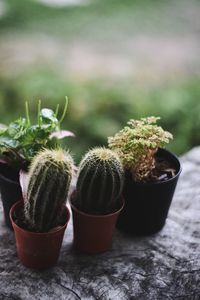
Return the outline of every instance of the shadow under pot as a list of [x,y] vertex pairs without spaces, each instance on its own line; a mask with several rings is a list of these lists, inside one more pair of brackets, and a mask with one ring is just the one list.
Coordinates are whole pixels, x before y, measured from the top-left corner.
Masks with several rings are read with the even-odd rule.
[[0,188],[2,204],[3,204],[5,222],[7,226],[11,229],[12,229],[12,225],[9,217],[9,213],[12,206],[12,205],[18,201],[22,198],[22,194],[21,187],[19,181],[19,172],[8,165],[6,162],[0,161]]
[[135,235],[146,235],[155,233],[161,230],[165,223],[172,200],[179,176],[181,172],[181,167],[179,159],[175,155],[168,151],[164,149],[159,149],[156,155],[158,159],[164,160],[170,163],[170,165],[176,170],[175,175],[171,178],[164,181],[160,181],[149,183],[144,183],[134,182],[130,173],[127,172],[124,187],[123,194],[125,201],[124,209],[121,212],[117,224],[117,228],[125,232]]
[[10,217],[14,231],[15,235],[17,251],[18,256],[23,265],[29,268],[40,270],[46,269],[51,267],[55,265],[58,259],[62,243],[65,230],[69,221],[70,215],[68,208],[64,206],[65,212],[65,223],[53,229],[48,232],[42,233],[32,232],[22,228],[16,224],[16,220],[18,215],[22,215],[23,205],[23,201],[19,201],[13,205],[10,211]]
[[95,254],[107,251],[111,248],[112,244],[112,240],[113,234],[118,216],[124,205],[123,198],[121,198],[120,204],[118,209],[114,212],[109,214],[104,215],[100,215],[88,214],[79,210],[73,205],[73,201],[75,194],[73,193],[71,197],[71,203],[70,203],[72,211],[73,221],[73,229],[74,237],[73,241],[75,249],[79,252],[90,254]]

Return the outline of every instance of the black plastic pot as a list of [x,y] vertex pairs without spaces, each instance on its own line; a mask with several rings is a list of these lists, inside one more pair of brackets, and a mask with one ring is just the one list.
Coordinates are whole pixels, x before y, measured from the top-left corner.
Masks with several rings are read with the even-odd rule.
[[172,178],[168,180],[162,182],[148,183],[137,183],[133,181],[129,173],[126,174],[125,184],[123,194],[125,201],[124,209],[121,212],[117,224],[117,228],[134,235],[146,235],[155,233],[162,229],[165,223],[171,203],[178,179],[181,172],[181,167],[179,159],[175,155],[168,151],[163,149],[159,149],[157,156],[163,158],[171,163],[176,170],[176,175]]
[[9,217],[9,213],[10,209],[15,202],[22,198],[22,193],[21,188],[19,182],[19,172],[15,170],[3,162],[0,162],[0,185],[1,199],[3,204],[5,221],[6,225],[11,229],[12,229],[12,225]]

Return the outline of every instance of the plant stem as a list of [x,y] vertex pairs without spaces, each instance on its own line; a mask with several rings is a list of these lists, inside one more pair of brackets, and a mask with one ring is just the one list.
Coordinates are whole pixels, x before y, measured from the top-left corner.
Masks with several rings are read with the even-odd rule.
[[26,116],[27,124],[29,127],[31,123],[30,122],[29,109],[28,101],[26,101],[25,104],[25,108]]
[[64,119],[65,116],[67,111],[68,103],[68,97],[66,96],[65,98],[66,100],[64,108],[63,113],[59,122],[61,124]]
[[59,108],[59,104],[57,104],[56,109],[55,116],[57,117],[58,116]]
[[41,100],[39,100],[38,103],[38,125],[40,126],[41,125],[40,121],[40,117],[41,105]]

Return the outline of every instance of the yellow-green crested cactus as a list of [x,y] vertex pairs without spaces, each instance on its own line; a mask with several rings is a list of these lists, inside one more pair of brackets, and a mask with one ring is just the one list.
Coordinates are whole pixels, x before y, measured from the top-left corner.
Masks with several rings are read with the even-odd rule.
[[168,132],[163,130],[162,127],[158,126],[156,121],[160,119],[159,117],[149,117],[145,118],[141,118],[140,120],[136,120],[132,119],[128,122],[128,126],[125,127],[120,131],[113,137],[108,137],[108,144],[110,148],[117,152],[122,161],[125,169],[131,171],[134,181],[145,181],[151,176],[152,172],[155,167],[155,154],[159,147],[162,148],[173,138],[172,134]]

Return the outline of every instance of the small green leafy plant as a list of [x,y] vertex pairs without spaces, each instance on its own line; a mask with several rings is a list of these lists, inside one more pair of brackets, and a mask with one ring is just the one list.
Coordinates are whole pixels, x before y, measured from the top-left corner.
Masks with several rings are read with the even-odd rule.
[[162,148],[173,138],[172,134],[168,132],[163,130],[162,127],[158,126],[156,121],[160,119],[159,117],[148,117],[146,118],[142,118],[139,120],[135,120],[131,119],[127,124],[129,125],[126,126],[113,137],[109,137],[108,140],[109,147],[117,152],[123,163],[125,169],[130,171],[134,180],[137,181],[147,181],[151,176],[155,167],[155,154],[159,147]]
[[0,157],[10,165],[16,169],[27,169],[31,162],[34,156],[43,148],[54,149],[60,147],[60,141],[63,137],[73,135],[70,131],[61,131],[61,124],[66,114],[68,104],[68,100],[66,96],[65,105],[60,119],[58,119],[59,105],[57,105],[55,113],[53,110],[45,108],[41,109],[41,101],[38,102],[38,107],[37,124],[31,124],[31,119],[30,121],[28,102],[25,103],[26,111],[26,117],[21,117],[13,122],[10,123],[8,127],[4,125],[0,127]]

